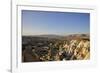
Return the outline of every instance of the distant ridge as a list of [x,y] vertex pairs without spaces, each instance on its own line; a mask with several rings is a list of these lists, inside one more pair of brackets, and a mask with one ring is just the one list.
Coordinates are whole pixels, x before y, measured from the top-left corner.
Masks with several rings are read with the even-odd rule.
[[[29,37],[27,36],[32,37],[38,37],[43,38],[56,39],[70,39],[83,38],[89,38],[91,36],[88,34],[76,34],[64,35],[57,35],[51,34],[48,34],[44,35],[28,35],[25,37]],[[25,36],[25,35],[24,34],[24,36]]]

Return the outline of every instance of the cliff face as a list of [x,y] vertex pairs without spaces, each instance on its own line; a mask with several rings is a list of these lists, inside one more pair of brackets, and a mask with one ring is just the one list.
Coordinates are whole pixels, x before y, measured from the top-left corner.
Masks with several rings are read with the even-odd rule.
[[22,62],[31,62],[46,61],[58,61],[67,60],[65,61],[70,60],[86,60],[90,58],[90,39],[89,35],[85,34],[75,34],[71,35],[63,36],[52,35],[52,38],[51,35],[49,35],[43,36],[45,35],[39,36],[41,35],[37,36],[23,36],[22,39]]

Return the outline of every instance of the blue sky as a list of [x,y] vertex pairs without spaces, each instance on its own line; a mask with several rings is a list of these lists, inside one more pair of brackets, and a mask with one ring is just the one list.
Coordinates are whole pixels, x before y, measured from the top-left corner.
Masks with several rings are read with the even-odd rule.
[[23,31],[22,35],[35,35],[50,34],[63,35],[74,34],[78,34],[89,33],[90,31],[90,14],[88,13],[83,13],[67,12],[56,12],[44,11],[40,11],[26,10],[22,10],[22,33]]

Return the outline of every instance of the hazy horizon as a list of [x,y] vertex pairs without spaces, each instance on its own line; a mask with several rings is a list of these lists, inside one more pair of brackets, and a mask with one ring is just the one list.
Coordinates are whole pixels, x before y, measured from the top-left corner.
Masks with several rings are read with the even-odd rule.
[[78,34],[86,34],[90,33],[90,14],[88,13],[83,13],[67,12],[54,12],[42,11],[26,10],[22,10],[22,35],[63,35]]
[[34,34],[30,35],[21,35],[24,36],[50,36],[48,35],[53,36],[51,35],[56,36],[63,36],[76,35],[80,35],[85,34],[86,35],[90,35],[90,33],[82,33],[78,34],[80,33],[76,34],[75,33],[71,34],[63,34],[65,35],[57,34],[42,34],[32,35]]

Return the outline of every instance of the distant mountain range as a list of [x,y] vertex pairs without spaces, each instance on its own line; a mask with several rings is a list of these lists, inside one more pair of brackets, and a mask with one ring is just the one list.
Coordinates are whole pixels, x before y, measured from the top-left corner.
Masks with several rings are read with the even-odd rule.
[[89,38],[91,36],[88,34],[77,34],[65,35],[59,35],[47,34],[49,35],[45,34],[47,35],[30,35],[28,36],[35,37],[40,37],[54,39],[52,38],[56,39],[54,38],[59,39],[63,39],[61,38],[66,39],[67,39],[80,38],[80,37],[83,38]]
[[62,38],[66,36],[58,35],[54,35],[48,34],[50,35],[36,35],[34,36],[40,37],[51,38]]

